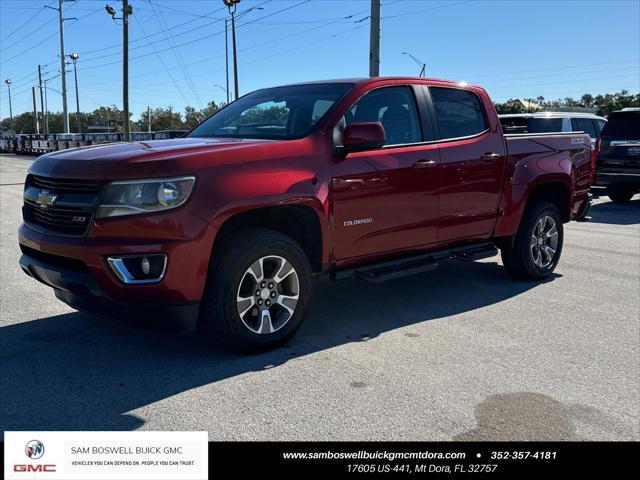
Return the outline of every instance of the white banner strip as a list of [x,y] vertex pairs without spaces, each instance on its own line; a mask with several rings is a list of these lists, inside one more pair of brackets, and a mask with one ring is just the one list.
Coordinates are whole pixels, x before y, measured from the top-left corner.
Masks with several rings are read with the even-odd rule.
[[5,432],[4,452],[5,456],[4,475],[5,480],[29,480],[35,478],[58,480],[192,480],[206,480],[208,476],[208,432],[162,432],[146,431],[124,432],[94,432],[90,431],[64,432]]

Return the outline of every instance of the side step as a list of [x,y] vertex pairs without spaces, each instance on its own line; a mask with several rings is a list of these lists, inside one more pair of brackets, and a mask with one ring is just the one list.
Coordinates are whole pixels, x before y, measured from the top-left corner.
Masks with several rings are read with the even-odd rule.
[[494,245],[489,248],[483,248],[475,250],[467,251],[460,253],[453,253],[452,258],[459,260],[471,262],[487,258],[490,258],[498,254],[498,250]]
[[385,262],[370,264],[342,270],[337,270],[331,273],[331,278],[336,281],[355,277],[368,282],[379,283],[389,280],[434,270],[438,267],[438,261],[452,258],[465,261],[473,261],[494,256],[499,252],[491,242],[482,242],[459,247],[434,251],[416,256],[402,258]]
[[356,278],[373,283],[381,283],[385,281],[410,275],[421,273],[428,271],[434,270],[438,267],[438,263],[428,259],[423,259],[410,262],[382,267],[358,270],[355,271]]

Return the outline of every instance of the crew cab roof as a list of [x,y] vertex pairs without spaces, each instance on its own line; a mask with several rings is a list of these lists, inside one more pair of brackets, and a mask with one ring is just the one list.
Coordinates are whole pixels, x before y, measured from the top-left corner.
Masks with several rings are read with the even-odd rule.
[[304,82],[299,82],[290,84],[274,86],[274,87],[285,86],[310,85],[317,84],[346,83],[352,83],[358,86],[369,84],[381,83],[388,82],[392,83],[405,81],[410,82],[414,82],[416,81],[428,83],[436,83],[440,85],[448,85],[458,87],[463,86],[467,87],[482,88],[477,85],[473,85],[463,81],[458,81],[427,77],[390,76],[384,77],[365,77],[347,78],[320,80]]

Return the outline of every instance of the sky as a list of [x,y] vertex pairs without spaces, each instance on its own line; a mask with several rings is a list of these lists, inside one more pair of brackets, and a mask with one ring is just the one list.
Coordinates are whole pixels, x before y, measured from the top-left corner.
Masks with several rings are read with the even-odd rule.
[[[382,0],[380,75],[417,75],[421,68],[405,51],[426,64],[427,76],[466,81],[484,86],[495,101],[543,96],[548,99],[614,92],[625,89],[637,94],[640,90],[640,0],[615,1],[405,0]],[[266,86],[320,79],[361,77],[368,76],[370,0],[241,0],[236,13],[240,95]],[[212,100],[218,103],[226,99],[224,18],[229,15],[221,0],[130,0],[134,12],[129,24],[130,48],[130,110],[136,119],[148,107],[169,107],[182,112],[187,105],[200,109]],[[41,63],[48,88],[48,110],[62,111],[58,24],[57,7],[57,0],[0,0],[0,118],[8,117],[9,109],[5,79],[11,79],[13,115],[32,110],[31,86],[37,85],[37,65]],[[107,2],[120,12],[120,0],[80,0],[64,2],[66,54],[78,53],[77,70],[81,112],[107,105],[122,107],[122,27],[103,10]],[[75,112],[73,65],[67,69],[68,109]]]

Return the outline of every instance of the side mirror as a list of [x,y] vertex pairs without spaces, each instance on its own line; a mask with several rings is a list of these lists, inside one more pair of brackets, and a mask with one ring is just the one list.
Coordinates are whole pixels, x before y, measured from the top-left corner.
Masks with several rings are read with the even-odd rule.
[[386,142],[386,136],[384,128],[380,122],[354,122],[346,127],[343,134],[343,146],[338,148],[338,150],[345,153],[368,150],[378,149],[384,146]]

